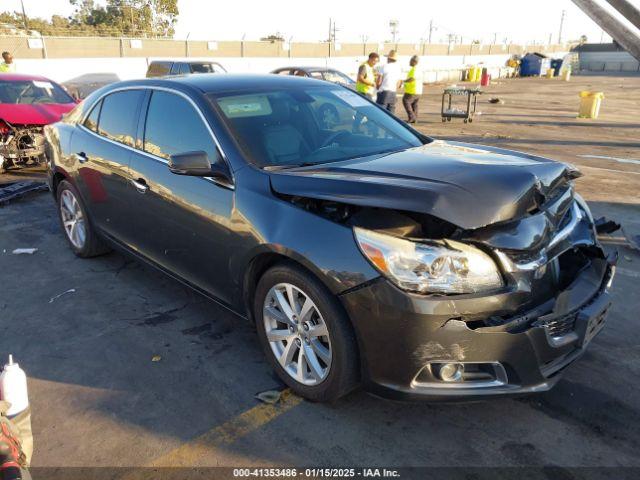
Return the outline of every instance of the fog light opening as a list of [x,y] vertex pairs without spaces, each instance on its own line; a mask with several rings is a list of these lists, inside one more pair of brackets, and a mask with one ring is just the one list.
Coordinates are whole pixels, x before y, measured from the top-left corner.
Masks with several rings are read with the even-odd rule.
[[435,372],[434,372],[439,379],[445,382],[458,382],[462,380],[464,368],[463,364],[459,363],[444,363],[442,364],[436,365]]

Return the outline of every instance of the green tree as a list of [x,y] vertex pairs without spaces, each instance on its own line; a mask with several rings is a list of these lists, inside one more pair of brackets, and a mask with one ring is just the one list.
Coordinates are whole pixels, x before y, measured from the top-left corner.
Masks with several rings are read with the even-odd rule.
[[[73,15],[69,18],[58,15],[54,15],[50,20],[39,18],[27,18],[29,29],[39,31],[42,35],[77,36],[127,36],[150,37],[172,37],[175,32],[175,26],[179,12],[176,0],[107,0],[105,6],[97,5],[94,0],[69,0],[74,9]],[[14,25],[18,28],[22,28],[23,24],[22,14],[18,12],[2,12],[0,16],[0,23],[6,23]]]

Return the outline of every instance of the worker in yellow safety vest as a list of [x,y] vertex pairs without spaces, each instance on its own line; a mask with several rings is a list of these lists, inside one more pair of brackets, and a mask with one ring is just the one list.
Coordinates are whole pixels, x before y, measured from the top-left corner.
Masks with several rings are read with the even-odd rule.
[[368,60],[359,67],[357,78],[356,89],[359,93],[368,97],[373,101],[375,98],[376,81],[374,68],[379,60],[379,54],[373,52],[368,55]]
[[4,51],[2,55],[4,61],[0,64],[0,73],[11,73],[15,71],[15,65],[13,62],[13,58],[10,52]]
[[422,94],[423,86],[423,81],[420,73],[416,68],[420,57],[413,55],[410,60],[410,69],[404,82],[404,89],[403,104],[408,116],[408,123],[416,123],[418,115],[418,106],[420,98]]

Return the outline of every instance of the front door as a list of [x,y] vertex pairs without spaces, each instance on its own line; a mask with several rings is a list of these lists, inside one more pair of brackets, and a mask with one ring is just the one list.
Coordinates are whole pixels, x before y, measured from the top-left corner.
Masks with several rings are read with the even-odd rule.
[[231,289],[229,275],[229,259],[235,236],[231,223],[234,198],[233,191],[206,178],[173,174],[167,166],[170,155],[194,151],[205,151],[213,163],[220,155],[208,127],[196,107],[182,95],[162,90],[153,90],[147,106],[142,151],[133,154],[131,162],[131,172],[133,180],[138,185],[137,198],[131,205],[132,225],[136,230],[136,248],[154,262],[225,302],[230,303]]

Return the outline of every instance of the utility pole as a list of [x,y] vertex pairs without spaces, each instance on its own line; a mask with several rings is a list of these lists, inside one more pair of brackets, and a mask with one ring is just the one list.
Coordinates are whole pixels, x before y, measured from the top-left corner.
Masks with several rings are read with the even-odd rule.
[[636,59],[640,60],[640,37],[633,31],[602,7],[592,0],[571,0],[585,13],[609,35]]
[[331,54],[331,47],[332,27],[332,18],[329,18],[329,28],[327,40],[328,48],[328,55],[330,58]]
[[398,31],[399,21],[397,20],[391,20],[389,23],[390,29],[391,27],[392,43],[394,44],[395,48],[397,48],[397,44],[396,43]]
[[562,36],[564,23],[566,14],[566,10],[562,10],[561,18],[560,23],[558,39],[558,44],[562,44]]
[[29,30],[28,26],[28,22],[24,5],[24,1],[22,0],[21,1],[22,12],[24,27],[24,29],[28,31]]
[[627,0],[606,0],[611,5],[617,10],[631,23],[636,27],[640,29],[640,10],[632,4]]
[[429,31],[428,42],[430,45],[432,41],[432,35],[434,28],[433,23],[433,19],[431,19],[429,27]]

